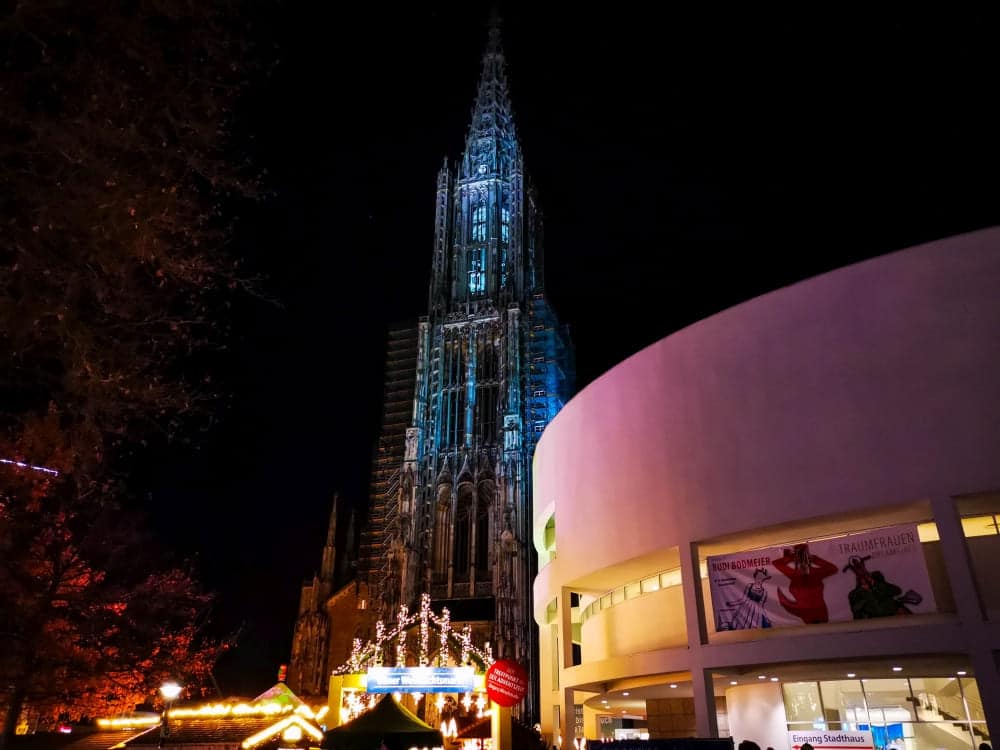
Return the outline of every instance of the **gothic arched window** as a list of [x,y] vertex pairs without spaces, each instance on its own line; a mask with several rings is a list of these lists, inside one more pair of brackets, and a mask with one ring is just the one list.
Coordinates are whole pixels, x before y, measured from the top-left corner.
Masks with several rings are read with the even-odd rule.
[[468,274],[468,285],[470,295],[480,295],[485,292],[486,284],[486,249],[482,247],[478,247],[469,249]]
[[472,241],[477,242],[481,242],[486,240],[487,228],[487,207],[485,203],[480,203],[473,209],[472,220]]
[[474,562],[477,570],[477,581],[480,573],[485,573],[490,569],[492,540],[490,533],[490,505],[488,492],[492,492],[493,484],[486,481],[479,491],[486,496],[480,497],[477,510],[475,529],[476,539],[476,558]]
[[453,558],[455,581],[468,581],[470,555],[472,515],[472,502],[471,493],[460,494],[458,504],[457,517],[455,521]]
[[432,553],[432,564],[434,572],[439,575],[446,572],[447,556],[448,528],[449,522],[451,490],[446,485],[438,488],[438,497],[436,508]]
[[501,211],[501,239],[504,243],[509,242],[510,226],[510,211],[504,207]]

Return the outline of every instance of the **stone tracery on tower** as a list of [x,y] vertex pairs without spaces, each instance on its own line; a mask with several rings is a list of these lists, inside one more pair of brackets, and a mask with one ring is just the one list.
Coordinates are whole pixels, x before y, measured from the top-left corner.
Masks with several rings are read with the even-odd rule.
[[[424,595],[429,595],[435,609],[447,607],[457,628],[467,626],[478,648],[489,644],[493,654],[537,669],[537,650],[530,598],[537,560],[531,542],[531,457],[543,429],[568,398],[574,385],[573,358],[567,332],[559,323],[544,293],[542,265],[542,218],[536,194],[528,179],[514,123],[498,20],[493,19],[463,154],[453,168],[446,160],[437,177],[434,235],[427,313],[415,326],[390,331],[382,430],[375,456],[369,514],[359,550],[358,575],[370,591],[370,628],[376,616],[391,622],[402,605],[414,610]],[[524,714],[533,716],[537,710],[530,700]]]

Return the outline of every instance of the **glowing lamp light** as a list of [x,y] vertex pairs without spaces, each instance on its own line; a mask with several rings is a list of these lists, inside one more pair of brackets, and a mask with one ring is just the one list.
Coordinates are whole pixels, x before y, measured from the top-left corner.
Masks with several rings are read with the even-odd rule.
[[159,692],[166,701],[173,701],[180,695],[182,688],[179,684],[173,681],[167,681],[160,686]]
[[289,742],[296,742],[301,740],[303,734],[300,726],[296,725],[289,725],[282,733],[282,740]]

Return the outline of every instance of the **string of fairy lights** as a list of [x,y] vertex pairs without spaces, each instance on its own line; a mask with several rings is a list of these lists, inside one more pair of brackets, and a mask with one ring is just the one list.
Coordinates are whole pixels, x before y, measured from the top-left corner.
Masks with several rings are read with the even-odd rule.
[[[390,655],[395,667],[405,667],[407,655],[407,634],[412,627],[418,626],[418,643],[417,664],[421,667],[469,666],[475,660],[485,672],[493,663],[494,658],[491,646],[488,642],[481,649],[473,643],[471,625],[467,624],[459,631],[452,629],[449,610],[444,608],[439,616],[432,611],[430,594],[424,593],[421,597],[419,611],[411,613],[406,605],[400,606],[394,626],[390,631],[381,619],[375,623],[375,639],[366,644],[359,638],[354,639],[350,659],[333,674],[362,674],[373,668],[385,666],[386,657]],[[359,689],[345,688],[341,710],[341,721],[346,722],[373,708],[379,700],[379,694],[369,694]],[[464,693],[459,702],[468,713],[474,705],[480,718],[488,715],[485,692]],[[439,635],[434,654],[431,650],[430,625],[437,627]],[[445,695],[438,692],[434,705],[440,713],[446,705]],[[442,733],[452,737],[457,728],[442,721]],[[411,693],[417,704],[424,697],[422,693]],[[395,700],[401,700],[402,693],[394,693]],[[451,645],[458,645],[457,655],[452,649]]]

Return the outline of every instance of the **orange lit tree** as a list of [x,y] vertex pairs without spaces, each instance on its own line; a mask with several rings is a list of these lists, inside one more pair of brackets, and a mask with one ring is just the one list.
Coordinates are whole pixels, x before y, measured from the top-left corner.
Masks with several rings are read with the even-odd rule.
[[183,675],[186,683],[196,687],[206,678],[222,645],[205,638],[200,631],[212,600],[187,571],[160,564],[153,544],[143,535],[137,518],[96,493],[80,497],[72,479],[72,450],[63,442],[56,417],[47,417],[29,424],[21,437],[46,460],[48,468],[64,472],[57,476],[37,470],[0,466],[0,594],[4,648],[0,656],[0,679],[13,687],[7,698],[5,725],[12,725],[26,703],[36,717],[52,717],[68,712],[73,719],[128,710],[146,699],[165,677]]
[[56,469],[60,475],[1,465],[0,479],[0,748],[8,741],[24,704],[87,713],[130,704],[180,663],[195,678],[207,670],[217,645],[200,643],[198,635],[209,601],[186,571],[163,568],[150,555],[123,500],[143,489],[128,485],[129,462],[152,442],[189,437],[212,423],[219,395],[211,378],[213,352],[224,349],[228,327],[225,313],[234,294],[254,285],[227,250],[238,207],[259,198],[259,182],[234,135],[242,95],[265,69],[263,52],[253,47],[248,11],[241,0],[110,0],[99,5],[61,0],[23,0],[0,7],[0,237],[0,440],[5,456]]

